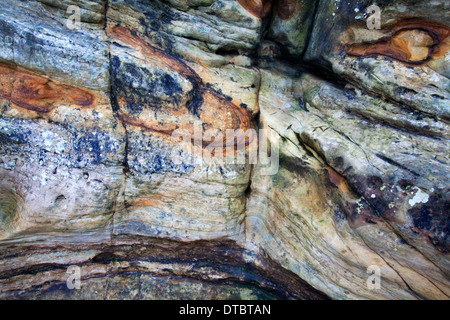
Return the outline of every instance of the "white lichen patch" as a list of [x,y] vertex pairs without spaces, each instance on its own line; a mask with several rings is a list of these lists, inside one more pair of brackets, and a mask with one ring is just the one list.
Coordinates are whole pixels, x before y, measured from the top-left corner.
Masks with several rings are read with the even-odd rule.
[[429,198],[429,195],[420,189],[419,188],[415,188],[418,190],[415,194],[413,198],[412,198],[408,201],[410,206],[412,207],[418,203],[424,203],[428,202]]

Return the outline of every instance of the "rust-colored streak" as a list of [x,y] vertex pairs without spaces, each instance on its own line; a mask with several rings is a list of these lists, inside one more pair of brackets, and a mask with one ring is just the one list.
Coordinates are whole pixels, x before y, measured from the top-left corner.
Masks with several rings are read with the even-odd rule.
[[334,184],[342,193],[343,194],[351,198],[353,197],[351,188],[348,183],[348,182],[345,178],[332,168],[330,167],[326,167],[327,171],[328,171],[328,175],[330,182]]
[[134,32],[129,29],[122,26],[115,26],[108,29],[108,33],[112,36],[126,44],[143,52],[149,58],[151,63],[155,65],[167,68],[173,70],[182,75],[188,78],[193,79],[198,82],[201,82],[201,78],[188,66],[180,60],[167,54],[163,51],[148,44],[144,40],[137,36],[135,32]]
[[446,26],[415,19],[414,21],[404,21],[399,23],[392,27],[392,31],[391,35],[383,37],[377,40],[350,44],[347,48],[347,53],[352,56],[365,57],[377,55],[383,55],[410,64],[421,64],[432,58],[434,54],[438,52],[439,45],[450,35],[450,29]]
[[272,6],[272,0],[238,0],[238,3],[245,9],[250,13],[255,16],[262,19],[268,17],[270,13]]
[[145,198],[135,199],[137,200],[127,202],[127,207],[141,207],[150,206],[154,207],[161,204],[162,203],[164,203],[164,200],[173,200],[173,197],[166,194],[154,193],[149,193]]
[[15,70],[11,68],[4,66],[0,66],[0,97],[10,100],[11,98],[11,94],[13,86]]
[[219,120],[224,124],[221,127],[213,126],[221,130],[232,129],[239,129],[245,130],[251,127],[250,121],[251,117],[249,111],[236,105],[222,96],[206,87],[202,87],[200,90],[204,100],[204,105],[211,106],[208,108],[202,108],[200,117],[213,125],[213,124]]
[[286,20],[292,17],[296,11],[295,1],[293,0],[278,0],[275,6],[278,17],[282,19],[282,20]]
[[[215,129],[223,133],[223,141],[216,141],[215,139],[210,141],[202,140],[202,147],[205,148],[213,142],[215,147],[226,150],[226,130],[231,129],[235,130],[240,129],[245,133],[247,129],[251,128],[251,115],[249,111],[235,104],[205,85],[199,75],[182,61],[150,45],[126,28],[120,26],[116,26],[108,29],[108,33],[124,43],[139,50],[152,64],[172,70],[180,74],[190,81],[195,82],[198,93],[201,94],[203,101],[202,105],[198,108],[198,112],[203,125],[201,130]],[[145,121],[136,118],[123,112],[119,112],[119,119],[123,122],[170,139],[175,130],[180,129],[186,130],[194,137],[194,124],[186,123],[161,123],[157,121]],[[246,146],[253,142],[253,136],[249,137],[237,137],[237,141],[235,141],[235,147],[243,138]],[[191,143],[195,143],[194,138]]]
[[57,83],[44,77],[27,72],[17,70],[7,66],[0,65],[0,97],[7,99],[20,107],[38,112],[47,113],[55,106],[63,104],[74,104],[80,106],[90,106],[93,102],[93,95],[85,91],[75,87]]
[[[168,123],[162,124],[155,122],[143,121],[135,118],[123,113],[118,113],[119,120],[126,124],[146,130],[167,139],[171,139],[173,133],[177,130],[186,130],[190,135],[191,139],[190,141],[192,145],[196,145],[194,124],[182,124],[180,125],[172,123]],[[227,139],[224,133],[222,141],[213,139],[209,140],[203,139],[200,141],[202,149],[209,147],[213,147],[217,149],[222,149],[222,155],[226,156],[231,154],[235,154],[243,150],[238,149],[242,140],[245,147],[246,147],[253,142],[252,137],[238,137],[233,143],[233,148],[227,148]]]
[[156,122],[148,122],[140,120],[123,113],[119,113],[119,119],[123,122],[133,126],[142,128],[148,131],[149,131],[167,136],[171,136],[175,130],[180,129],[182,129],[180,127],[175,125],[176,124],[166,124],[162,125]]

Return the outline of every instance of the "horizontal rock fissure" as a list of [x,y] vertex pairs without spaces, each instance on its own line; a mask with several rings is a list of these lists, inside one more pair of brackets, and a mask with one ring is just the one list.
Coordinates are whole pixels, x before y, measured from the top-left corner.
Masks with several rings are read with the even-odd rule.
[[[98,253],[81,262],[70,264],[78,266],[83,270],[95,266],[96,270],[103,268],[103,271],[85,275],[82,271],[82,281],[95,278],[111,277],[117,275],[126,275],[135,276],[139,274],[147,274],[162,277],[176,276],[177,277],[197,280],[201,282],[224,284],[231,284],[236,283],[255,287],[268,292],[281,299],[328,299],[326,295],[316,290],[290,271],[282,268],[275,262],[266,257],[253,257],[253,261],[259,261],[263,267],[259,267],[252,261],[245,261],[245,255],[251,254],[231,241],[198,241],[187,243],[161,239],[152,239],[145,237],[120,237],[125,240],[115,239],[113,245],[74,246],[70,245],[51,247],[43,246],[23,245],[19,247],[12,246],[6,249],[0,256],[1,261],[20,258],[25,255],[41,256],[45,260],[45,253],[50,254],[56,250],[61,254],[89,252],[94,251]],[[53,278],[47,278],[45,283],[36,282],[26,291],[31,293],[45,286],[44,295],[47,291],[66,290],[64,280],[56,277],[66,273],[68,265],[51,263],[41,263],[37,260],[34,265],[0,272],[0,283],[7,284],[9,279],[16,277],[25,276],[38,278],[40,273],[44,272],[59,271]],[[9,292],[2,290],[0,294],[3,298],[19,298],[24,294],[16,291]],[[156,266],[146,268],[146,264]]]

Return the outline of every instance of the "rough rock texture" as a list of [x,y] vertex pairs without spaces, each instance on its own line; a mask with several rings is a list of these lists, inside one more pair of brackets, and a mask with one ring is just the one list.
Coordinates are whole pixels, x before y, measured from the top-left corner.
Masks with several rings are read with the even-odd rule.
[[[450,297],[449,141],[450,99],[450,21],[447,1],[377,1],[381,9],[381,29],[368,30],[366,9],[373,1],[235,0],[94,0],[35,1],[3,0],[0,24],[0,299],[446,299]],[[250,162],[250,150],[263,140],[243,135],[248,129],[267,130],[270,148],[279,156],[279,170],[267,175],[265,162]],[[81,266],[81,290],[71,290],[66,287],[67,266]],[[367,284],[371,266],[380,268],[381,288],[372,290]],[[201,143],[189,149],[172,136],[180,130],[196,139]],[[73,30],[67,24],[73,4],[80,9],[81,24]],[[220,161],[217,150],[225,150],[224,161],[239,157],[239,141],[245,141],[245,162]],[[229,150],[223,147],[229,130],[238,130]],[[223,134],[223,141],[208,135],[212,132]]]

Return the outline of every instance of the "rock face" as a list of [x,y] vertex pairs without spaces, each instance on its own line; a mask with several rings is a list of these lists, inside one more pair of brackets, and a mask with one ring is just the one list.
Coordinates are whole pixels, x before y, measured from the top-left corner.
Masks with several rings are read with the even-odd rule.
[[[447,1],[379,1],[380,29],[370,28],[372,1],[280,0],[268,1],[200,0],[97,0],[31,1],[3,0],[0,22],[0,296],[4,299],[403,299],[448,299],[450,295],[449,125],[450,115],[450,12]],[[66,284],[68,267],[80,269],[81,289],[70,290]],[[272,168],[261,155],[269,151]]]

